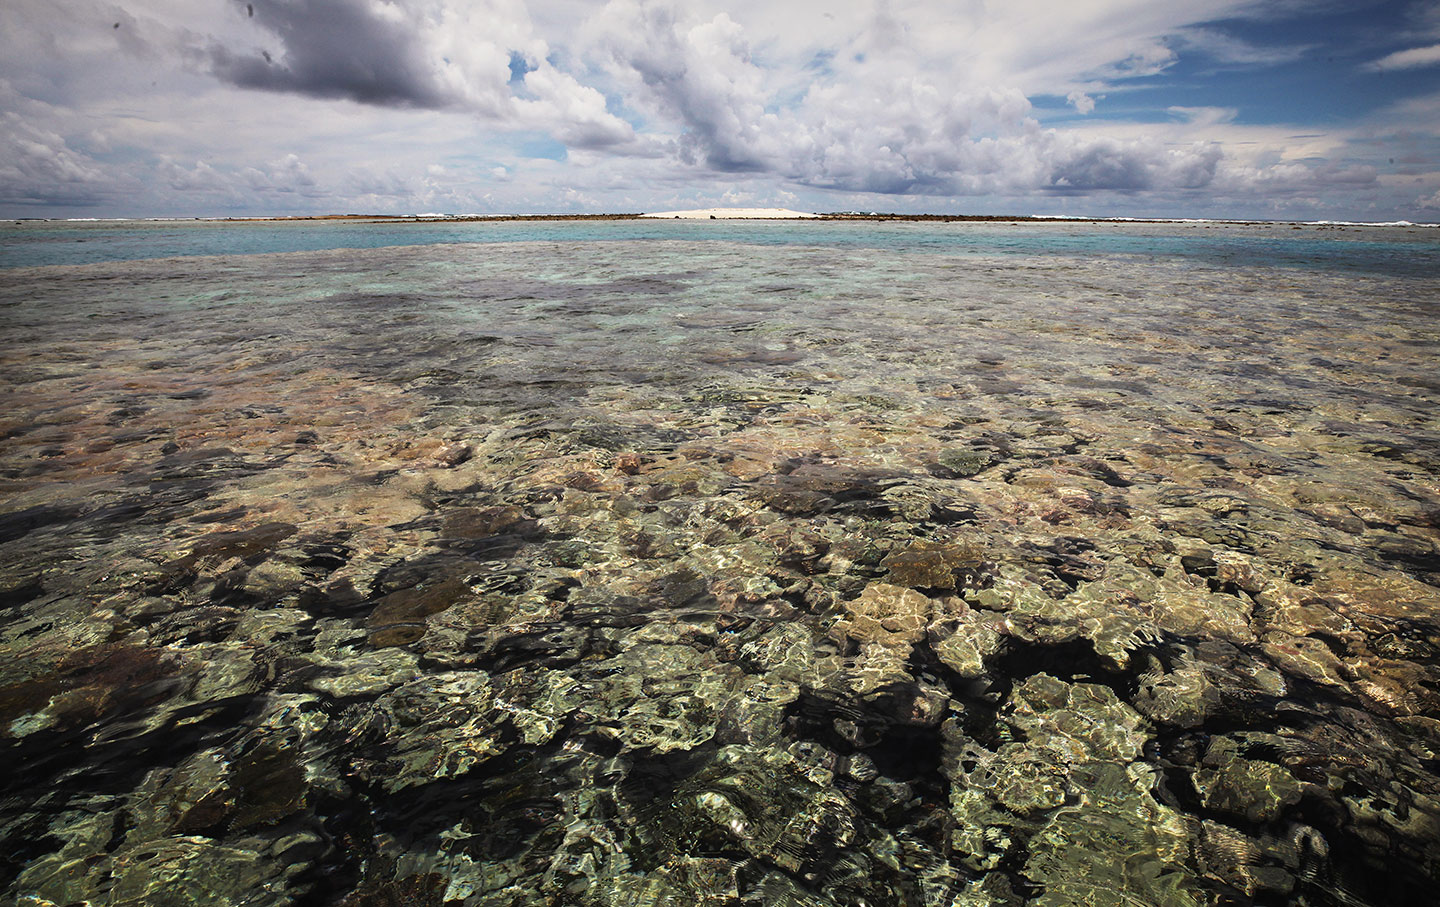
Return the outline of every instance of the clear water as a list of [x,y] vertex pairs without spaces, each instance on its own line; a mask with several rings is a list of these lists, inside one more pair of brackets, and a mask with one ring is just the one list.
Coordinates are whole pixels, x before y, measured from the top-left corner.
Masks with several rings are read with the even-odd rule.
[[4,892],[19,903],[773,905],[1422,904],[1440,874],[1440,382],[1440,286],[1427,233],[1195,225],[614,224],[439,225],[19,226],[13,235],[83,236],[95,261],[0,272],[0,746]]

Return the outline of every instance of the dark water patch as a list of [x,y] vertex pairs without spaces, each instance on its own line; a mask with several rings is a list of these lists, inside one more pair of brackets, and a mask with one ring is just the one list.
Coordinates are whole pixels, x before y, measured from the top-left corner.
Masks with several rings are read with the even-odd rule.
[[[1090,555],[1095,549],[1093,543],[1083,538],[1069,537],[1058,537],[1046,544],[1026,542],[1021,547],[1030,563],[1048,567],[1054,577],[1070,592],[1077,590],[1081,582],[1090,582],[1100,579],[1105,571],[1104,563],[1098,558]],[[1058,591],[1061,598],[1068,592]]]
[[368,612],[371,600],[357,589],[348,578],[323,584],[313,583],[307,584],[297,590],[295,606],[316,618],[330,618],[355,619]]
[[332,539],[318,538],[302,544],[303,558],[297,564],[309,581],[320,581],[346,564],[353,550],[341,538]]
[[239,522],[249,511],[244,507],[235,507],[198,513],[189,516],[190,522],[202,525],[216,523],[232,523]]
[[256,474],[267,468],[263,464],[252,462],[229,448],[221,447],[200,447],[177,450],[162,457],[148,473],[137,474],[129,479],[133,482],[147,481],[154,484],[179,483],[194,480],[221,482]]
[[688,289],[690,285],[685,281],[656,276],[633,278],[622,278],[585,288],[590,292],[613,295],[622,298],[633,296],[661,296],[678,294]]
[[74,520],[84,511],[80,505],[61,506],[49,505],[38,505],[19,511],[0,514],[0,542],[10,542],[23,537],[34,531],[52,526],[66,524]]
[[44,593],[43,577],[39,572],[15,576],[6,576],[0,583],[0,610],[18,608],[37,598]]
[[753,485],[752,495],[774,510],[791,515],[810,516],[831,512],[882,518],[893,513],[893,504],[883,495],[887,489],[904,481],[906,476],[900,473],[855,469],[802,460],[782,464],[778,473]]
[[1090,389],[1102,389],[1123,391],[1127,393],[1143,396],[1151,395],[1152,391],[1149,385],[1140,382],[1111,379],[1101,379],[1084,376],[1069,376],[1062,382],[1068,386]]
[[224,744],[244,734],[246,724],[258,714],[262,703],[253,697],[239,697],[167,708],[163,714],[150,715],[145,712],[159,697],[174,696],[178,692],[149,683],[132,690],[119,700],[98,734],[82,722],[65,728],[37,731],[3,746],[7,760],[13,767],[0,790],[11,818],[20,817],[20,829],[30,829],[30,835],[14,837],[11,841],[32,841],[32,846],[7,853],[6,884],[25,866],[24,860],[46,850],[50,840],[43,830],[52,811],[62,811],[91,798],[112,796],[134,788],[156,765],[174,765],[203,748]]
[[[1093,642],[1084,638],[1061,643],[1041,644],[1013,640],[1001,649],[987,665],[998,684],[993,689],[1001,692],[1006,684],[1042,673],[1073,683],[1092,683],[1110,687],[1122,701],[1132,701],[1139,689],[1138,677],[1132,672],[1117,670],[1097,653]],[[1141,660],[1145,650],[1137,649],[1131,653],[1131,660]]]
[[1406,540],[1382,542],[1374,548],[1384,562],[1398,565],[1421,581],[1432,586],[1440,586],[1440,553],[1432,546],[1418,540]]
[[502,751],[475,769],[452,779],[441,779],[388,794],[372,786],[367,792],[377,830],[407,844],[435,840],[440,834],[458,826],[463,832],[463,851],[480,859],[507,860],[536,849],[553,854],[564,831],[555,822],[562,812],[561,794],[568,787],[567,768],[585,757],[566,753],[563,745],[572,735],[562,730],[556,743],[538,746],[521,744],[515,730],[506,724],[496,742]]

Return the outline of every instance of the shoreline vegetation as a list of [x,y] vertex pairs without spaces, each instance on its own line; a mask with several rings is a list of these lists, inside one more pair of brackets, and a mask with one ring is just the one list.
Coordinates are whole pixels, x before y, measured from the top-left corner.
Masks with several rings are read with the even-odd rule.
[[[734,220],[798,221],[956,223],[1110,224],[1122,223],[1145,224],[1184,223],[1329,227],[1362,226],[1426,227],[1440,224],[1401,222],[1367,223],[1344,221],[1261,221],[1238,218],[1199,218],[1131,217],[908,213],[825,212],[815,214],[799,212],[727,213],[718,208],[686,212],[569,214],[432,215],[339,214],[195,219],[216,222],[314,222],[333,221],[394,224],[407,223],[556,222],[689,219]],[[756,209],[740,209],[749,212]]]

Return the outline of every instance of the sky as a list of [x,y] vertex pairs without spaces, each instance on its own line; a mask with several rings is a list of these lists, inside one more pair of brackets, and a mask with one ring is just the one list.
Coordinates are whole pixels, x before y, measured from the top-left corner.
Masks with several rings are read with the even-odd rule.
[[1440,222],[1440,0],[794,0],[133,0],[0,0],[0,217],[247,216],[334,213],[505,213],[638,212],[717,206],[904,212]]

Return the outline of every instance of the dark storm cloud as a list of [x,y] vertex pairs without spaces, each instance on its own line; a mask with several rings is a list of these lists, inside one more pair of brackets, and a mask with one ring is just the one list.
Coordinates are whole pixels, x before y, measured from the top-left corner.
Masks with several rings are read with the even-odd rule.
[[235,4],[280,41],[280,48],[238,52],[215,43],[207,51],[213,74],[235,86],[328,98],[342,98],[381,106],[439,108],[450,106],[458,101],[437,79],[440,61],[432,58],[410,23],[385,19],[363,0],[252,0]]

